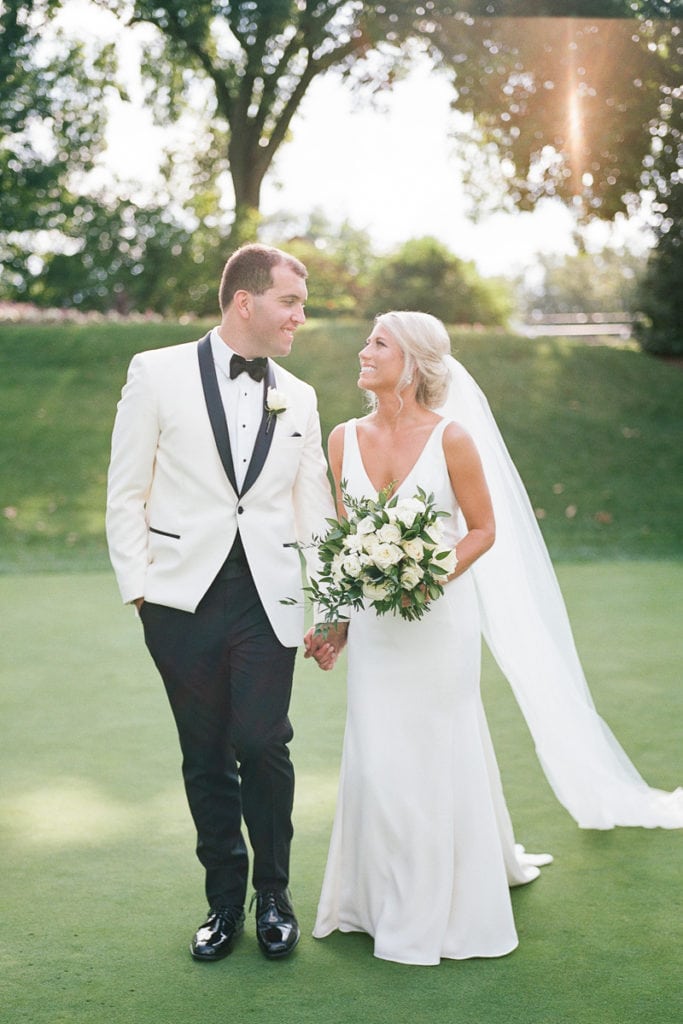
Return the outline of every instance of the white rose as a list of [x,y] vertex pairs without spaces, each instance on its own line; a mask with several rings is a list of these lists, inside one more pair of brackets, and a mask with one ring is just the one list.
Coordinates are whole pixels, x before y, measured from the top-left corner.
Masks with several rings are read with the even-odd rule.
[[401,548],[394,544],[378,543],[370,554],[370,559],[379,569],[384,570],[398,563],[403,556],[403,552]]
[[366,535],[362,539],[362,551],[366,553],[369,558],[371,558],[374,552],[381,543],[375,533]]
[[342,565],[343,570],[346,575],[354,579],[358,577],[362,571],[363,566],[363,562],[357,553],[352,553],[343,558]]
[[390,522],[383,525],[377,532],[378,539],[385,543],[398,544],[401,540],[401,531],[399,527],[393,523]]
[[427,535],[433,544],[438,545],[443,538],[443,527],[440,519],[435,521],[435,522],[427,527],[425,531]]
[[373,518],[369,516],[366,516],[358,522],[356,526],[357,534],[364,535],[375,533],[375,524]]
[[[457,566],[458,562],[457,556],[454,548],[438,548],[434,553],[432,557],[432,561],[446,571],[449,575],[454,571]],[[436,556],[444,554],[445,551],[445,557],[436,559]]]
[[378,600],[382,600],[388,596],[390,589],[389,585],[386,583],[372,583],[368,582],[363,585],[363,596],[371,601]]
[[417,586],[424,576],[424,570],[418,565],[408,564],[403,570],[401,574],[401,584],[405,589],[412,590]]
[[343,556],[339,553],[334,555],[330,565],[330,574],[333,581],[336,584],[340,583],[343,577]]
[[420,561],[424,554],[424,542],[419,538],[413,538],[403,542],[402,546],[405,553],[408,557]]
[[415,518],[420,514],[424,513],[425,509],[425,504],[420,500],[415,498],[401,499],[395,507],[395,519],[401,522],[408,528],[413,525]]
[[359,534],[348,534],[344,540],[344,548],[348,553],[360,552],[363,548],[363,536]]

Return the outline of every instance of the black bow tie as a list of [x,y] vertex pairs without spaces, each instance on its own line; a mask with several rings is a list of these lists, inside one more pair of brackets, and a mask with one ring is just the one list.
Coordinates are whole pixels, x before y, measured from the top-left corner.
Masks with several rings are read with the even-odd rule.
[[230,378],[234,379],[244,371],[254,380],[258,382],[262,381],[266,374],[267,366],[267,360],[264,356],[247,361],[242,355],[232,354],[230,364]]

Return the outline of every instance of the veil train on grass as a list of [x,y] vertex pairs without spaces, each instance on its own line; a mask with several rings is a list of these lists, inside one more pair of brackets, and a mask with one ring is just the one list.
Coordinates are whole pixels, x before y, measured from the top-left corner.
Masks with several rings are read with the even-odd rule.
[[447,400],[438,413],[463,425],[473,437],[479,451],[492,498],[496,522],[496,540],[492,548],[471,568],[479,601],[484,639],[513,691],[531,733],[544,772],[557,798],[582,828],[607,829],[617,826],[683,828],[683,787],[670,792],[648,787],[596,709],[581,665],[561,591],[530,501],[481,389],[460,362],[449,356],[450,385]]

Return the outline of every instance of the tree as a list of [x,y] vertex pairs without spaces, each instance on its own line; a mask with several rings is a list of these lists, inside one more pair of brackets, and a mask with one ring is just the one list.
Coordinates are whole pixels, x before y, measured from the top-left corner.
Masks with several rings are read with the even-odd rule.
[[[476,195],[477,178],[492,192],[480,154],[498,171],[499,192],[518,208],[530,208],[544,195],[556,195],[585,216],[613,217],[617,210],[632,209],[642,188],[653,190],[666,213],[667,190],[661,186],[672,178],[670,154],[680,148],[680,33],[667,0],[533,0],[471,0],[464,2],[389,0],[365,5],[353,0],[155,0],[95,0],[133,25],[144,21],[159,30],[143,65],[150,85],[150,100],[161,120],[175,119],[192,99],[199,119],[205,113],[209,146],[203,156],[214,185],[225,172],[232,177],[235,207],[227,248],[254,237],[258,231],[261,185],[313,80],[334,70],[347,85],[368,97],[388,88],[404,73],[417,49],[424,51],[454,84],[454,106],[473,115],[476,124],[469,136],[477,143],[465,158],[476,171],[468,183]],[[38,3],[6,3],[6,11],[27,15]],[[601,74],[605,67],[619,72],[615,88]],[[59,0],[43,0],[45,14],[60,6]],[[94,77],[90,95],[105,88],[102,78]],[[578,22],[557,15],[575,15],[591,20]]]
[[318,247],[309,239],[298,237],[287,241],[287,250],[304,263],[308,271],[308,297],[306,305],[307,315],[315,317],[326,316],[353,315],[358,312],[358,296],[354,277],[347,266],[334,253]]
[[532,312],[578,314],[630,312],[634,307],[635,297],[645,266],[645,257],[635,255],[624,249],[606,247],[597,252],[581,249],[575,254],[562,257],[546,256],[538,260],[544,279],[538,286],[524,288],[524,294],[527,316]]
[[376,261],[369,235],[345,222],[338,226],[332,224],[321,210],[315,209],[304,219],[282,214],[263,222],[261,234],[264,239],[281,245],[286,238],[286,248],[305,263],[309,272],[308,287],[307,314],[314,316],[347,315],[360,315],[364,310],[370,270]]
[[469,144],[464,162],[469,190],[484,209],[491,194],[502,196],[516,209],[531,209],[543,197],[558,197],[573,208],[581,221],[595,216],[610,221],[617,213],[634,211],[640,191],[660,184],[657,168],[681,147],[681,76],[683,72],[680,26],[671,22],[554,18],[540,18],[521,23],[516,19],[482,20],[470,27],[462,55],[456,54],[463,37],[456,24],[444,27],[439,51],[456,55],[455,84],[458,108],[474,114],[476,128],[462,144]]
[[[569,199],[578,194],[579,163],[565,159],[575,143],[557,124],[564,124],[568,99],[587,107],[589,98],[613,114],[605,147],[596,146],[594,138],[582,155],[590,160],[590,169],[580,171],[590,213],[608,217],[623,204],[622,195],[638,191],[642,161],[650,150],[649,125],[670,124],[660,102],[659,83],[670,80],[665,50],[674,38],[672,29],[654,29],[648,21],[634,34],[634,21],[625,22],[615,52],[610,46],[609,68],[621,67],[624,86],[615,97],[606,94],[596,69],[605,67],[605,33],[586,28],[584,41],[594,62],[588,78],[575,67],[569,98],[565,88],[550,89],[559,74],[565,79],[575,43],[568,43],[567,60],[558,60],[558,47],[539,45],[538,35],[529,31],[530,21],[509,16],[520,10],[549,15],[580,13],[592,17],[595,25],[606,15],[631,17],[635,10],[670,10],[661,1],[622,0],[530,3],[493,2],[445,3],[386,0],[380,4],[361,4],[351,0],[208,0],[190,4],[180,0],[98,0],[132,23],[148,22],[160,31],[145,68],[153,82],[160,117],[175,117],[199,80],[208,87],[201,95],[215,125],[227,128],[227,152],[215,151],[216,169],[229,168],[236,200],[231,243],[255,236],[258,227],[261,185],[280,146],[286,141],[293,117],[315,78],[335,69],[348,84],[372,93],[389,87],[406,68],[416,45],[426,50],[454,80],[457,107],[474,113],[480,124],[480,141],[514,169],[509,191],[515,203],[532,205],[542,193]],[[643,70],[643,85],[636,90],[636,102],[623,99],[632,88],[634,59]],[[584,135],[592,121],[587,116],[582,122]],[[632,113],[633,118],[624,130],[623,119]]]
[[668,216],[661,221],[657,228],[658,239],[656,247],[651,253],[639,293],[636,306],[646,317],[646,321],[638,326],[637,333],[643,349],[653,354],[679,357],[683,356],[683,246],[683,182],[671,188],[668,207]]
[[39,43],[46,22],[59,4],[36,2],[4,5],[0,12],[0,51],[2,55],[0,81],[0,262],[2,269],[0,292],[25,293],[32,275],[31,264],[39,260],[41,239],[64,240],[77,235],[84,217],[98,204],[79,195],[79,183],[90,170],[103,146],[104,111],[103,100],[113,73],[113,53],[106,46],[91,60],[87,60],[81,45],[57,36],[50,51],[39,52]]
[[[90,177],[105,146],[106,98],[115,81],[115,56],[110,44],[90,50],[56,32],[45,42],[47,23],[61,4],[56,0],[34,0],[28,3],[6,3],[0,12],[0,297],[48,305],[100,310],[154,309],[162,312],[215,311],[215,284],[225,257],[224,241],[213,218],[218,201],[217,186],[202,159],[194,159],[189,184],[191,195],[181,212],[162,196],[158,202],[141,203],[123,189],[106,191],[92,186]],[[172,178],[173,168],[166,167],[166,181]]]
[[433,237],[410,240],[392,255],[379,261],[369,283],[367,312],[371,314],[392,309],[405,309],[429,312],[449,324],[464,323],[479,323],[489,325],[503,325],[513,309],[509,293],[503,286],[479,277],[472,263],[466,262],[453,255],[444,245]]
[[[41,272],[27,278],[24,299],[42,307],[52,306],[126,314],[134,310],[152,310],[163,313],[178,313],[201,306],[203,291],[192,298],[185,268],[191,263],[193,236],[156,207],[142,208],[128,199],[111,205],[97,204],[83,208],[78,248],[72,252],[51,252],[43,255]],[[216,303],[214,286],[211,306],[214,310]]]

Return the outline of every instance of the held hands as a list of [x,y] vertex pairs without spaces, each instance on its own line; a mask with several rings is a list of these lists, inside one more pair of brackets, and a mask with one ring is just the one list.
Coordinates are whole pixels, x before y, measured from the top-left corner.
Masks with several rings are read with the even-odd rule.
[[321,669],[325,671],[331,670],[334,666],[338,656],[346,643],[348,623],[338,623],[326,626],[324,631],[319,627],[314,626],[309,629],[304,638],[305,658],[313,657]]

